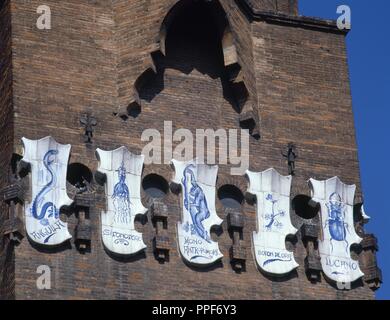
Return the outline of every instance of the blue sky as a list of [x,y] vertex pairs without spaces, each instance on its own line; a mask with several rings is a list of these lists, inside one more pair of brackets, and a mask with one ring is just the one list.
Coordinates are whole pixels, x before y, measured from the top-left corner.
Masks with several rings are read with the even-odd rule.
[[384,283],[377,293],[377,299],[390,299],[390,258],[388,254],[390,241],[390,211],[388,203],[390,196],[390,104],[390,23],[388,16],[390,9],[390,0],[374,0],[370,1],[354,0],[299,0],[300,15],[337,19],[336,9],[340,5],[349,5],[352,11],[352,29],[347,37],[347,42],[353,103],[363,190],[365,197],[365,211],[372,219],[366,226],[366,230],[375,234],[379,240],[380,250],[378,254],[379,265],[382,270]]

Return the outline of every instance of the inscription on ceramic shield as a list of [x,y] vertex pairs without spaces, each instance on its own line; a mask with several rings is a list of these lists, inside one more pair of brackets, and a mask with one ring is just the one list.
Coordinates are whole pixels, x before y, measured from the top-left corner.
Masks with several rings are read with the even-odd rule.
[[140,194],[141,177],[144,159],[142,155],[138,156],[130,153],[125,146],[113,151],[106,151],[99,149],[96,151],[99,162],[99,166],[98,171],[106,175],[105,191],[106,195],[107,211],[101,213],[102,231],[102,237],[105,247],[110,251],[116,254],[125,255],[132,255],[146,248],[141,233],[135,230],[134,221],[137,214],[145,214],[147,210],[142,204]]
[[31,202],[26,204],[25,209],[26,230],[29,237],[32,241],[39,244],[51,246],[60,244],[71,238],[68,228],[66,223],[60,220],[60,210],[62,206],[67,206],[71,205],[73,201],[68,196],[66,190],[66,184],[67,168],[71,146],[59,144],[51,137],[46,137],[39,140],[30,140],[23,137],[24,152],[23,161],[31,164],[30,186],[31,184]]
[[181,185],[182,189],[182,220],[177,225],[179,248],[182,257],[189,263],[196,265],[208,265],[213,263],[222,258],[222,254],[219,249],[218,243],[212,240],[210,236],[210,230],[213,225],[221,225],[222,221],[217,215],[215,209],[215,189],[218,167],[201,164],[197,164],[196,161],[184,162],[172,160],[172,164],[175,170],[174,183]]
[[286,250],[285,243],[286,237],[291,234],[295,234],[298,230],[291,224],[290,215],[290,198],[291,176],[281,176],[275,169],[270,169],[260,173],[247,171],[247,176],[249,180],[249,187],[248,192],[256,197],[257,206],[257,222],[258,230],[253,233],[253,247],[254,253],[258,267],[264,271],[271,274],[280,275],[287,273],[298,267],[292,252]]
[[319,240],[319,250],[323,271],[328,278],[337,282],[348,283],[355,281],[364,275],[360,270],[359,263],[351,258],[350,251],[351,245],[360,243],[362,240],[356,233],[354,226],[353,215],[353,204],[356,187],[355,185],[346,185],[337,177],[333,178],[325,181],[318,181],[310,178],[309,184],[312,190],[312,196],[313,200],[320,204],[321,212],[322,236]]

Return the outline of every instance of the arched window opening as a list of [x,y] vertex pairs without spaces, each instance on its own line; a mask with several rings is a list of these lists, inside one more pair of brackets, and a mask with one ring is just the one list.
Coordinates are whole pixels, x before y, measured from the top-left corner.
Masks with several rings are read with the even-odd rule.
[[89,184],[91,184],[93,177],[93,175],[90,169],[86,166],[80,163],[71,163],[73,164],[69,164],[67,172],[67,181],[76,188],[79,192],[83,192],[87,190]]
[[292,201],[292,208],[298,216],[304,219],[311,219],[315,218],[319,210],[318,206],[313,206],[313,203],[311,203],[311,197],[310,197],[306,195],[297,195]]
[[221,76],[221,72],[224,66],[224,62],[222,44],[223,30],[218,29],[217,11],[216,6],[209,2],[199,1],[185,1],[188,3],[173,9],[170,14],[167,28],[166,43],[166,57],[167,67],[171,67],[180,69],[186,73],[188,73],[195,69],[202,73],[207,74],[214,78]]
[[167,181],[161,176],[156,174],[150,174],[146,176],[145,177],[142,182],[142,186],[146,194],[150,197],[154,199],[159,199],[165,197],[169,190],[169,185]]
[[225,185],[221,187],[220,187],[218,191],[218,197],[221,202],[225,208],[240,209],[242,205],[244,200],[244,196],[240,189],[233,185]]

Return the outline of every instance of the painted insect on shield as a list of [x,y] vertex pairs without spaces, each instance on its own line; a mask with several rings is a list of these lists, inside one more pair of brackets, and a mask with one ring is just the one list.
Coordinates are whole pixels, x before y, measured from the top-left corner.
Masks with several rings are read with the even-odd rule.
[[328,212],[328,217],[325,222],[324,229],[328,229],[331,238],[330,239],[331,250],[333,253],[333,245],[332,241],[345,242],[346,246],[345,247],[346,252],[348,253],[349,245],[347,238],[347,232],[349,232],[349,224],[345,220],[345,204],[342,203],[341,196],[335,192],[330,195],[328,203],[326,205]]
[[321,219],[322,233],[319,239],[318,247],[321,259],[322,268],[327,278],[340,283],[350,283],[364,276],[359,266],[359,261],[351,258],[351,245],[360,243],[362,240],[357,234],[354,225],[354,201],[356,186],[344,184],[337,176],[327,180],[321,181],[310,179],[309,183],[312,193],[312,200],[320,205],[320,209],[319,214]]

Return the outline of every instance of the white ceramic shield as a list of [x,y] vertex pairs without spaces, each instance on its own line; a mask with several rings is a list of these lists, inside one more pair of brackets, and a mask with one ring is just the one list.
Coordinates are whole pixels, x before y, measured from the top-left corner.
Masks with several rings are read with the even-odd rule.
[[66,223],[60,220],[59,214],[61,207],[65,205],[69,206],[73,201],[68,196],[66,190],[66,180],[68,163],[71,146],[59,144],[51,137],[46,137],[39,140],[30,140],[26,138],[22,138],[24,149],[23,161],[30,163],[31,167],[30,184],[32,188],[31,193],[31,202],[25,204],[25,217],[26,229],[28,236],[33,242],[44,245],[52,246],[61,244],[71,238],[68,228]]
[[291,176],[282,176],[276,170],[271,168],[263,172],[255,172],[247,171],[247,176],[249,180],[249,187],[248,192],[256,197],[257,217],[257,232],[253,232],[253,248],[256,261],[258,267],[267,273],[275,275],[282,275],[290,272],[298,266],[294,258],[293,252],[286,250],[285,243],[286,237],[291,234],[295,234],[298,230],[291,224],[290,213],[290,202]]
[[321,262],[324,273],[330,279],[342,283],[349,283],[358,279],[364,275],[360,269],[358,261],[351,259],[350,250],[351,245],[360,243],[362,239],[357,235],[354,227],[353,214],[353,204],[356,187],[355,185],[346,185],[337,177],[324,181],[319,181],[312,179],[309,180],[309,184],[312,190],[312,196],[313,200],[319,203],[321,208],[322,237],[319,242],[319,251],[321,258]]
[[140,195],[141,177],[144,160],[144,155],[135,155],[130,152],[124,147],[112,151],[96,150],[97,157],[99,161],[98,171],[102,173],[106,174],[107,179],[105,187],[107,211],[101,213],[102,233],[102,238],[104,246],[111,252],[120,255],[132,255],[146,248],[141,234],[135,230],[134,221],[137,214],[145,214],[147,210],[142,204]]
[[212,240],[210,234],[210,230],[212,226],[221,224],[222,220],[217,216],[215,208],[215,192],[218,167],[201,164],[197,164],[195,160],[187,162],[172,160],[172,164],[175,171],[173,182],[182,186],[182,219],[177,226],[179,249],[182,256],[188,263],[199,266],[212,264],[223,257],[219,249],[218,243]]

